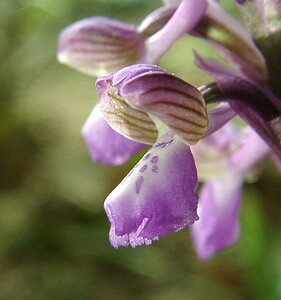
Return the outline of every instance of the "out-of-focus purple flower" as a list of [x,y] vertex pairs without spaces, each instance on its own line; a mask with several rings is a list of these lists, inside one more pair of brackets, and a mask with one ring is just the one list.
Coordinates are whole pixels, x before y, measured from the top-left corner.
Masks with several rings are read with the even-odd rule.
[[246,175],[251,169],[256,164],[260,161],[269,150],[269,148],[263,140],[252,130],[248,128],[241,131],[230,125],[227,125],[211,136],[203,140],[197,145],[193,147],[192,151],[196,160],[199,173],[199,178],[205,182],[200,193],[200,200],[198,210],[199,220],[191,227],[192,231],[192,235],[197,254],[201,260],[209,259],[216,253],[222,249],[232,246],[237,240],[240,232],[239,219],[239,212],[241,200],[243,183]]
[[240,229],[238,217],[239,213],[242,190],[242,178],[238,177],[231,173],[229,174],[224,174],[216,179],[207,181],[203,186],[200,193],[200,201],[198,209],[199,219],[192,227],[192,236],[197,254],[200,259],[205,260],[210,259],[214,254],[223,249],[231,246],[238,240]]

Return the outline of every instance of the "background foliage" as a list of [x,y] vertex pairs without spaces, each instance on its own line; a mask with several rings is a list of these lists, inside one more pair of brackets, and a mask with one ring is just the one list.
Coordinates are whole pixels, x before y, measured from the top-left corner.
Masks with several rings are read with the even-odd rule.
[[[280,179],[272,161],[268,159],[259,180],[253,184],[246,184],[241,215],[242,229],[241,239],[235,247],[220,254],[208,262],[197,261],[187,229],[162,239],[152,246],[114,250],[108,243],[109,224],[103,210],[103,201],[108,193],[119,183],[139,157],[134,158],[130,165],[113,168],[92,164],[80,134],[80,128],[94,105],[96,99],[93,79],[58,64],[55,57],[58,33],[69,23],[91,15],[104,15],[129,21],[138,24],[147,13],[160,5],[161,1],[123,0],[0,0],[0,236],[0,299],[193,299],[281,299]],[[196,48],[202,55],[214,55],[206,45],[195,40],[185,38],[174,46],[160,62],[163,67],[197,86],[210,79],[193,66],[192,48]],[[224,1],[230,10],[232,1]]]

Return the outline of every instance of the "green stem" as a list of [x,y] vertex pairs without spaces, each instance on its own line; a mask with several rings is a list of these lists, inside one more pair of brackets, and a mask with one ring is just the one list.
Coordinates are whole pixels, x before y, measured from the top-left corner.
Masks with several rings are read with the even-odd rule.
[[206,104],[209,104],[223,101],[224,99],[224,97],[221,92],[219,88],[215,82],[210,82],[212,83],[205,84],[199,87],[198,89],[203,97]]

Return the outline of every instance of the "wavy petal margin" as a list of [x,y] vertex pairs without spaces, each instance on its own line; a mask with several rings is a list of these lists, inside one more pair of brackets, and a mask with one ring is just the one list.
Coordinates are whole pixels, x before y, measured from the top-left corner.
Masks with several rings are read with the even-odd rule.
[[134,247],[144,244],[148,245],[160,237],[172,232],[176,232],[193,223],[198,220],[197,211],[198,196],[195,192],[198,183],[196,167],[189,147],[176,136],[169,132],[158,139],[156,143],[127,176],[107,198],[104,205],[107,214],[111,224],[110,235],[110,241],[113,247],[126,246],[130,245]]

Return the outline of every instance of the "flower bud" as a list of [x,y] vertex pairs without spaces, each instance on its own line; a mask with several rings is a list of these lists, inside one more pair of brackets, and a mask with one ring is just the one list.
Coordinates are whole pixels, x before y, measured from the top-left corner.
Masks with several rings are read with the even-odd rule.
[[[137,141],[151,144],[157,136],[157,132],[154,124],[149,115],[153,118],[156,117],[183,140],[187,145],[194,145],[203,137],[207,129],[208,121],[206,109],[203,98],[198,90],[186,82],[156,66],[143,64],[127,67],[112,75],[100,78],[97,82],[97,88],[100,101],[101,109],[106,119],[113,128],[128,137]],[[135,133],[140,132],[141,136]]]
[[119,21],[101,17],[91,17],[77,22],[64,29],[60,35],[59,40],[58,53],[57,55],[60,62],[89,75],[103,75],[117,70],[125,66],[137,62],[142,56],[144,49],[144,39],[137,31],[136,27]]

